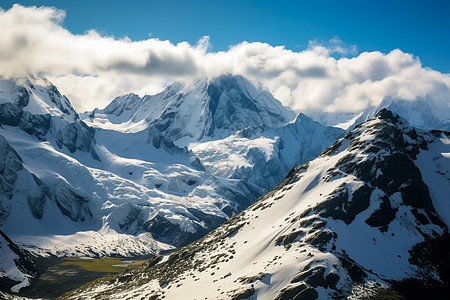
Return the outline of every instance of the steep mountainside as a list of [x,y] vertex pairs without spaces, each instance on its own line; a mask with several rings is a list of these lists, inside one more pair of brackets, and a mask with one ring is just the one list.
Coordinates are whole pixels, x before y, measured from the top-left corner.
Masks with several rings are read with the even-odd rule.
[[447,199],[450,186],[450,133],[439,131],[424,131],[409,127],[403,119],[383,109],[376,117],[360,125],[323,152],[317,159],[292,169],[283,183],[268,193],[240,214],[228,220],[225,224],[203,238],[169,255],[158,256],[141,268],[122,275],[98,280],[66,295],[63,299],[80,299],[139,298],[162,299],[340,299],[379,299],[385,297],[391,299],[444,299],[449,293],[450,206]]
[[28,252],[22,249],[15,244],[0,230],[0,291],[17,292],[22,288],[28,286],[33,278],[37,277],[37,268],[35,264],[36,257]]
[[[289,124],[292,113],[266,92],[257,90],[241,77],[224,76],[211,81],[198,81],[192,85],[185,86],[174,84],[159,95],[140,98],[132,95],[114,100],[105,110],[82,116],[86,122],[75,112],[67,98],[61,95],[48,81],[32,78],[25,80],[1,80],[0,86],[0,154],[3,159],[0,174],[2,194],[0,198],[0,226],[18,245],[42,254],[89,256],[102,255],[145,255],[184,245],[199,238],[251,204],[267,190],[279,184],[291,167],[314,157],[343,134],[342,130],[324,127],[302,115]],[[268,161],[272,164],[272,170],[264,170]],[[158,125],[164,119],[168,127]],[[221,136],[231,139],[222,143]],[[235,139],[242,143],[236,148]],[[223,109],[230,109],[225,115]],[[195,122],[189,125],[184,121]]]

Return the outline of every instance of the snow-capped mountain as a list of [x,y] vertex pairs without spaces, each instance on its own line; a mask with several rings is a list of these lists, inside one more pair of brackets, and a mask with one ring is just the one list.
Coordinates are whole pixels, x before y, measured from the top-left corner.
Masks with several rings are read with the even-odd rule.
[[231,218],[223,225],[203,238],[169,255],[158,256],[142,267],[114,278],[100,279],[64,296],[63,299],[108,299],[113,296],[117,298],[184,299],[374,299],[386,298],[393,299],[446,299],[450,280],[448,276],[450,240],[450,204],[447,197],[450,186],[450,133],[441,131],[425,131],[408,126],[405,120],[384,109],[372,119],[358,126],[326,150],[316,159],[292,169],[284,182],[261,198],[240,214]]
[[37,268],[35,262],[36,256],[22,249],[14,243],[0,230],[0,291],[3,289],[8,292],[17,292],[22,288],[28,286],[37,275]]
[[[109,151],[105,145],[98,145],[94,137],[96,131],[83,123],[65,98],[49,83],[31,79],[27,81],[2,81],[2,107],[0,119],[3,125],[0,129],[2,154],[2,196],[0,206],[2,230],[22,245],[41,253],[51,253],[59,255],[131,255],[146,254],[184,244],[201,236],[222,223],[228,216],[224,211],[234,214],[251,204],[262,193],[258,188],[237,180],[224,180],[198,170],[202,167],[189,151],[177,148],[171,154],[147,144],[145,139],[136,147],[148,160],[134,158],[123,157]],[[136,134],[128,139],[128,148],[134,147]],[[26,126],[30,121],[35,131],[29,131]],[[29,120],[46,120],[43,124]],[[116,135],[117,140],[124,142],[124,138]]]
[[[90,125],[97,129],[97,138],[104,140],[117,140],[110,137],[112,130],[137,134],[148,133],[148,142],[157,148],[161,147],[170,152],[186,147],[188,152],[193,153],[208,173],[224,178],[244,180],[261,188],[266,191],[280,183],[291,168],[300,163],[313,159],[324,149],[343,135],[344,131],[333,127],[325,127],[302,114],[297,116],[265,90],[256,88],[242,76],[223,75],[211,80],[203,79],[184,85],[178,83],[170,85],[161,93],[151,96],[139,97],[133,94],[117,97],[104,109],[83,114],[83,119]],[[104,132],[108,132],[108,138],[102,139]]]
[[438,102],[428,97],[419,98],[414,100],[410,100],[398,99],[386,96],[376,108],[369,109],[363,112],[355,121],[353,126],[361,123],[375,116],[377,112],[384,108],[388,109],[393,112],[400,115],[406,119],[407,119],[411,126],[429,130],[434,129],[450,131],[450,95],[447,103]]
[[[300,114],[294,122],[287,123],[294,114],[266,92],[257,90],[241,77],[224,76],[210,81],[198,81],[186,86],[174,84],[161,94],[139,98],[133,95],[115,99],[106,109],[79,116],[68,102],[49,81],[33,78],[26,80],[1,80],[0,85],[0,144],[3,167],[0,175],[2,192],[0,206],[0,226],[18,245],[42,254],[91,256],[96,255],[136,255],[151,254],[181,246],[201,237],[247,207],[268,189],[278,184],[292,166],[314,157],[343,134],[342,130],[325,127]],[[268,162],[273,162],[272,170],[263,170]],[[231,139],[231,143],[220,143],[222,137]],[[238,139],[244,144],[233,147]],[[203,148],[203,143],[212,143]]]
[[258,90],[247,80],[240,76],[223,75],[211,80],[203,79],[184,85],[177,83],[170,85],[162,92],[151,96],[147,95],[141,98],[134,94],[130,94],[115,98],[104,110],[95,110],[88,114],[93,123],[106,124],[105,119],[114,124],[120,124],[119,130],[140,131],[146,127],[149,131],[149,138],[153,140],[155,135],[160,135],[181,146],[186,145],[188,141],[197,141],[203,139],[212,139],[225,138],[236,131],[252,126],[264,125],[270,127],[280,126],[292,120],[295,116],[294,112],[285,107],[266,90]]

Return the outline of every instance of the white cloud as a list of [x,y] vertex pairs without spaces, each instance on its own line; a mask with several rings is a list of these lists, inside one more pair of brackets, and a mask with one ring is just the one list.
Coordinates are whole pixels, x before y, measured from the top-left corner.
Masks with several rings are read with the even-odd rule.
[[92,30],[80,35],[74,35],[62,26],[65,15],[64,11],[49,7],[26,7],[15,5],[7,11],[0,11],[0,27],[2,31],[0,38],[0,76],[22,76],[28,73],[43,73],[65,93],[79,111],[104,106],[117,95],[132,92],[141,94],[158,92],[167,82],[179,80],[184,81],[200,76],[212,77],[225,73],[240,74],[268,88],[276,97],[296,111],[354,112],[378,104],[384,96],[400,97],[409,100],[424,96],[440,103],[449,103],[450,76],[421,66],[419,58],[398,50],[385,54],[378,52],[364,52],[355,57],[334,58],[335,54],[356,56],[356,46],[347,46],[337,37],[325,43],[312,40],[306,50],[297,52],[264,43],[254,43],[242,42],[226,51],[210,52],[209,38],[203,36],[195,46],[185,42],[177,44],[153,38],[140,41],[103,36]]

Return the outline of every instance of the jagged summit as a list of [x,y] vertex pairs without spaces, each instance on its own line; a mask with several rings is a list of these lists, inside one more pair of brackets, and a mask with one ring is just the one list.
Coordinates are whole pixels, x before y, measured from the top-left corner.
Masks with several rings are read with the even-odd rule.
[[69,101],[65,96],[61,95],[57,88],[49,81],[45,78],[41,77],[28,76],[30,77],[15,79],[0,79],[0,101],[2,104],[9,103],[16,105],[31,113],[43,115],[49,114],[53,116],[62,118],[70,122],[74,122],[74,120],[80,118],[73,108]]
[[448,274],[450,237],[449,233],[450,211],[447,194],[450,189],[449,134],[441,131],[423,131],[411,127],[401,118],[387,110],[381,110],[374,118],[358,126],[326,150],[316,159],[291,170],[283,183],[262,197],[242,213],[230,219],[222,226],[202,239],[170,255],[156,257],[141,268],[117,277],[98,281],[66,295],[69,299],[107,299],[113,295],[123,297],[177,298],[282,299],[378,299],[382,297],[444,299],[448,294],[449,279]]
[[291,110],[285,107],[267,91],[257,89],[247,80],[241,76],[223,75],[211,80],[201,79],[184,85],[177,83],[170,85],[162,92],[151,96],[147,95],[141,98],[134,94],[130,94],[116,98],[104,109],[87,114],[92,121],[92,125],[101,127],[102,119],[107,119],[114,124],[121,124],[121,127],[131,131],[140,131],[151,127],[152,132],[158,131],[171,141],[177,141],[183,138],[196,141],[205,138],[223,138],[237,131],[250,126],[266,125],[270,127],[279,126],[293,119],[295,115]]

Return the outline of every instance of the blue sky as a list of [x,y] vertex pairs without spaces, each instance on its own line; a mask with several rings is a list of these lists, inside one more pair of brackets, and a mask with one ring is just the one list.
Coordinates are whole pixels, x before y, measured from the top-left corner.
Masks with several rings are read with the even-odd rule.
[[173,43],[184,41],[194,44],[203,36],[208,35],[214,52],[224,50],[243,41],[254,42],[266,42],[273,46],[284,45],[288,49],[299,51],[307,47],[310,40],[327,41],[337,36],[347,45],[356,45],[358,53],[377,50],[386,53],[397,48],[419,57],[423,65],[445,73],[450,73],[450,1],[441,0],[415,1],[392,0],[366,1],[362,0],[342,1],[251,1],[247,0],[209,1],[183,1],[179,0],[149,1],[130,0],[126,1],[103,0],[91,1],[3,1],[0,5],[3,9],[9,9],[14,2],[24,5],[39,5],[54,6],[67,12],[63,25],[74,34],[81,34],[90,29],[94,29],[103,34],[118,37],[127,36],[133,40],[142,40],[148,38],[150,33],[154,38],[169,40]]

